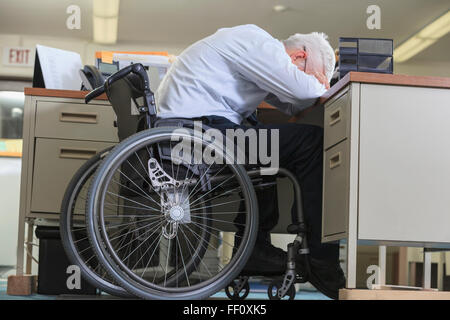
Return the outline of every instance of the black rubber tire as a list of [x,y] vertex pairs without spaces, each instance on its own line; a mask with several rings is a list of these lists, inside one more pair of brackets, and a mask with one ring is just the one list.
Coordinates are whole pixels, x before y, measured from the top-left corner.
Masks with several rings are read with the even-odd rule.
[[[268,287],[267,291],[269,299],[270,300],[281,300],[279,296],[278,295],[278,291],[281,287],[282,285],[282,281],[280,280],[275,280],[271,282],[271,283]],[[292,284],[289,288],[284,297],[288,296],[289,300],[294,300],[296,294],[295,290],[295,286]],[[276,289],[275,294],[274,293],[274,289]]]
[[119,286],[108,281],[98,274],[90,267],[86,263],[80,254],[74,242],[72,228],[73,226],[72,221],[73,206],[76,201],[80,191],[91,177],[93,176],[97,168],[105,156],[113,148],[111,147],[102,151],[87,161],[80,167],[72,178],[66,189],[61,205],[60,226],[60,234],[63,246],[67,256],[71,264],[79,266],[82,277],[93,286],[109,294],[120,297],[127,298],[135,297]]
[[[140,144],[144,144],[150,140],[156,140],[163,136],[170,137],[174,130],[180,130],[176,127],[162,127],[145,130],[135,134],[126,139],[116,146],[101,163],[91,184],[89,191],[87,205],[87,217],[86,217],[88,232],[88,236],[92,246],[99,260],[110,274],[121,286],[134,295],[146,299],[178,299],[182,300],[189,299],[204,299],[221,290],[229,283],[238,276],[240,272],[245,265],[253,249],[256,239],[258,223],[258,208],[256,195],[251,181],[242,165],[232,164],[234,172],[239,178],[244,186],[242,192],[246,194],[248,200],[249,212],[248,231],[242,249],[231,266],[227,266],[227,273],[222,275],[217,281],[211,281],[199,288],[192,290],[180,292],[168,292],[165,290],[157,290],[154,288],[149,288],[123,275],[123,271],[115,262],[103,244],[101,233],[95,213],[98,208],[98,200],[100,196],[103,181],[114,165],[114,163],[122,154],[128,150],[138,151]],[[195,137],[192,130],[184,128],[185,131],[189,132],[190,137]]]
[[[228,284],[225,288],[225,292],[227,296],[230,300],[245,300],[248,295],[249,295],[250,291],[250,286],[248,282],[248,280],[246,283],[242,289],[242,290],[238,292],[235,290],[236,286],[236,281],[239,281],[237,280],[233,280],[232,282]],[[233,294],[232,294],[230,289],[233,289]],[[244,293],[241,295],[242,291]]]

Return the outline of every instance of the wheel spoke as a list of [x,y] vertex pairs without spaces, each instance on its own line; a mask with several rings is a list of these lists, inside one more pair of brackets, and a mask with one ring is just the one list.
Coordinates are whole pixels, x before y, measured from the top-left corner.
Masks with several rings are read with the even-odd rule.
[[[201,290],[215,290],[215,279],[223,279],[241,261],[231,254],[220,258],[219,251],[227,247],[233,248],[232,240],[228,241],[222,230],[232,226],[246,229],[242,235],[235,235],[236,242],[241,237],[241,247],[256,235],[248,231],[257,215],[252,210],[256,208],[252,183],[237,164],[225,164],[217,167],[214,163],[198,165],[193,161],[175,162],[175,158],[168,160],[166,152],[167,148],[171,151],[174,147],[173,132],[158,127],[154,132],[160,132],[153,136],[150,130],[147,135],[139,134],[118,145],[103,164],[93,183],[96,187],[90,196],[94,199],[99,199],[99,203],[92,206],[95,221],[100,222],[100,230],[96,230],[92,240],[98,242],[93,248],[95,252],[102,253],[98,258],[113,277],[129,291],[141,296],[155,297],[159,292],[170,299],[176,292],[195,297],[194,292],[198,295]],[[162,171],[162,176],[169,177],[178,183],[173,183],[165,178],[159,179],[162,185],[152,184],[148,164],[149,159],[156,159]],[[197,143],[209,147],[206,143],[194,139],[194,151],[184,151],[183,157],[197,155]],[[84,228],[80,228],[78,242],[83,243],[86,239]],[[244,222],[234,219],[235,217],[244,218]],[[180,138],[186,138],[186,134],[181,134]],[[174,225],[173,230],[169,229],[169,225]],[[82,205],[78,211],[83,212]]]

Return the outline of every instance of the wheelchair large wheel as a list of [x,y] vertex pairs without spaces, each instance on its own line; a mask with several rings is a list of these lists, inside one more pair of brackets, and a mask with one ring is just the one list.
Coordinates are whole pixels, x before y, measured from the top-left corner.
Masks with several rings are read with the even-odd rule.
[[[187,129],[161,127],[140,132],[128,138],[114,148],[102,162],[90,187],[87,205],[87,223],[89,239],[99,260],[114,279],[124,288],[138,297],[149,299],[203,299],[222,289],[238,275],[249,258],[255,242],[258,221],[256,196],[251,181],[242,165],[235,164],[231,155],[224,153],[223,146],[203,140]],[[208,151],[209,155],[222,156],[223,162],[207,162],[201,157]],[[237,243],[233,243],[229,234],[237,231]],[[184,150],[179,153],[180,145]]]
[[122,297],[133,297],[128,292],[113,282],[113,280],[97,260],[88,240],[85,223],[85,218],[86,200],[89,184],[98,166],[112,147],[104,150],[93,157],[83,164],[72,178],[65,192],[61,206],[60,227],[60,233],[63,246],[69,260],[73,265],[77,265],[80,269],[82,277],[92,285],[97,288],[111,295]]

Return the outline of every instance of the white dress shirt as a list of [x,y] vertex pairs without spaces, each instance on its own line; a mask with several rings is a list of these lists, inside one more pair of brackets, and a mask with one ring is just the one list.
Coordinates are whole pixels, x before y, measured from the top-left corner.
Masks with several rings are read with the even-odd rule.
[[211,115],[222,116],[237,124],[254,112],[259,104],[264,100],[287,114],[292,115],[313,104],[315,100],[327,90],[316,78],[301,71],[293,64],[282,43],[260,28],[254,25],[243,25],[230,28],[219,29],[216,33],[193,44],[179,55],[168,71],[155,94],[159,117],[163,118],[176,117],[191,118]]

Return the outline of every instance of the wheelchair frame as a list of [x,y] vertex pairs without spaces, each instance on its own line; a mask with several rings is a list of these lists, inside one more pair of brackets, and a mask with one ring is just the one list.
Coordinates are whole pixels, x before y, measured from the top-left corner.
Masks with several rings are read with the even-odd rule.
[[[291,172],[283,168],[279,168],[275,173],[274,169],[261,167],[261,168],[248,170],[247,174],[250,179],[254,179],[269,174],[288,178],[291,182],[294,188],[294,194],[296,201],[297,221],[288,226],[287,232],[296,235],[295,239],[292,243],[288,244],[288,256],[286,268],[282,281],[274,281],[271,287],[275,286],[277,290],[276,295],[268,296],[274,299],[280,299],[289,294],[294,284],[306,282],[310,273],[309,258],[309,251],[307,239],[307,230],[302,210],[300,206],[301,200],[301,188],[296,178]],[[145,121],[145,127],[149,129],[154,128],[157,115],[154,96],[151,90],[147,74],[144,68],[141,64],[133,64],[112,75],[105,81],[104,85],[90,92],[85,98],[86,104],[92,99],[106,92],[109,98],[112,84],[121,79],[127,79],[129,85],[143,97],[143,105],[139,106],[133,96],[141,116]],[[232,284],[234,293],[233,295],[227,294],[231,299],[242,299],[239,294],[244,288],[248,287],[248,276],[241,276],[236,283]],[[296,259],[298,255],[305,256],[306,274],[300,276],[296,270]],[[178,119],[182,120],[180,125],[189,127],[187,119]],[[227,177],[220,176],[211,178],[217,180],[225,179]],[[195,179],[188,184],[194,184],[198,182]],[[121,123],[118,117],[118,122],[121,126],[127,123]],[[117,107],[113,105],[114,109],[118,115]],[[159,151],[153,150],[156,154]]]

